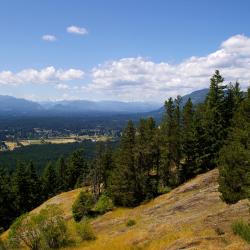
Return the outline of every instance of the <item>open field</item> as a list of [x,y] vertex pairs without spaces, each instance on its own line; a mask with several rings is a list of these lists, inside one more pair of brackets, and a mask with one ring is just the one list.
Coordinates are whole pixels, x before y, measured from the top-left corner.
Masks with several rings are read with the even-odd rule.
[[59,144],[74,143],[83,141],[90,140],[94,142],[102,141],[104,142],[110,140],[112,140],[112,137],[106,136],[90,136],[86,135],[84,136],[80,136],[60,137],[56,137],[45,139],[39,139],[27,140],[29,139],[24,140],[20,140],[17,142],[8,141],[4,141],[5,144],[7,145],[8,149],[12,151],[13,150],[20,147],[25,146],[35,145],[48,144]]
[[[73,230],[74,224],[72,219],[71,208],[72,204],[80,189],[75,190],[58,195],[49,200],[32,212],[37,211],[48,204],[58,204],[64,210],[65,218],[68,222],[72,236],[78,243],[73,247],[66,249],[71,250],[136,250],[140,249],[151,250],[177,250],[181,249],[198,250],[245,250],[250,249],[249,245],[240,238],[232,233],[231,226],[232,222],[241,218],[245,220],[249,220],[249,202],[246,200],[241,201],[234,205],[229,206],[222,202],[219,197],[217,180],[218,176],[218,171],[214,170],[199,176],[187,183],[175,189],[169,193],[158,197],[146,204],[137,207],[133,209],[117,208],[115,210],[97,218],[91,222],[97,236],[96,241],[80,243]],[[126,222],[130,219],[134,219],[137,223],[131,227],[127,227]]]

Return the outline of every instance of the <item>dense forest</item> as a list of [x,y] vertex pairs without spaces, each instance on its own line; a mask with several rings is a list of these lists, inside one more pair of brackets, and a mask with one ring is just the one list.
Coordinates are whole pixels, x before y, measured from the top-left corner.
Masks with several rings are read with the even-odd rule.
[[123,131],[119,145],[114,149],[107,143],[97,143],[93,159],[87,159],[84,150],[77,150],[67,157],[60,157],[56,163],[48,163],[42,174],[37,174],[35,167],[36,162],[27,164],[19,162],[14,172],[10,173],[4,169],[0,169],[0,224],[3,229],[7,229],[16,217],[34,208],[42,202],[58,193],[71,190],[77,187],[90,186],[95,203],[103,193],[111,198],[115,205],[130,207],[136,206],[183,183],[196,175],[218,167],[220,172],[219,187],[223,200],[228,203],[234,203],[241,199],[249,198],[250,192],[250,90],[246,93],[241,90],[238,82],[225,84],[222,76],[217,70],[210,80],[210,86],[208,94],[204,103],[194,106],[190,98],[184,105],[180,96],[175,99],[169,98],[165,103],[164,117],[158,126],[152,117],[141,119],[136,126],[133,122],[129,121]]

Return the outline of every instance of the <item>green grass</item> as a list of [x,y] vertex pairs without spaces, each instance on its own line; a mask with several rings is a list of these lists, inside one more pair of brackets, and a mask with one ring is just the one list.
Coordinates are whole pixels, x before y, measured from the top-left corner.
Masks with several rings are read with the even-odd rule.
[[245,222],[241,220],[239,221],[237,221],[232,224],[232,226],[231,226],[234,233],[235,234],[239,236],[243,239],[249,243],[250,243],[250,223]]

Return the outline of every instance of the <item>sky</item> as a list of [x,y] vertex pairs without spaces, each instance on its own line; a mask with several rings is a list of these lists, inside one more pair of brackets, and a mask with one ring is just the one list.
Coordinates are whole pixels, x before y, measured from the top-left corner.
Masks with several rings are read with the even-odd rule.
[[7,95],[39,101],[57,100],[68,99],[137,101],[154,102],[162,102],[170,96],[183,95],[209,86],[209,79],[215,70],[219,69],[227,82],[238,80],[243,88],[247,88],[250,84],[250,1],[246,0],[146,0],[62,0],[0,0],[0,95]]

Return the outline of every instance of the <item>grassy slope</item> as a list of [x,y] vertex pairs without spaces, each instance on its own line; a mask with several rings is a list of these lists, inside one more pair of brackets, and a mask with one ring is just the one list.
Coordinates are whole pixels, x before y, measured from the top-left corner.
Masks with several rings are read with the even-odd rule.
[[[198,249],[202,250],[212,249],[217,250],[222,249],[239,250],[250,249],[248,245],[238,237],[233,235],[230,226],[233,221],[240,218],[249,219],[249,214],[248,201],[244,200],[234,205],[228,206],[221,201],[217,190],[218,186],[217,182],[218,174],[217,170],[214,170],[199,176],[187,183],[179,187],[167,194],[163,195],[144,205],[139,206],[133,209],[127,209],[119,208],[95,219],[91,222],[97,235],[97,240],[89,243],[80,243],[75,246],[67,249],[100,250],[133,250],[138,249],[157,250]],[[49,203],[56,203],[61,205],[69,222],[69,225],[73,225],[71,214],[71,206],[80,189],[61,194],[49,200],[37,209],[39,209]],[[131,227],[127,227],[126,222],[130,219],[134,219],[138,223]],[[225,233],[220,236],[219,231]]]

